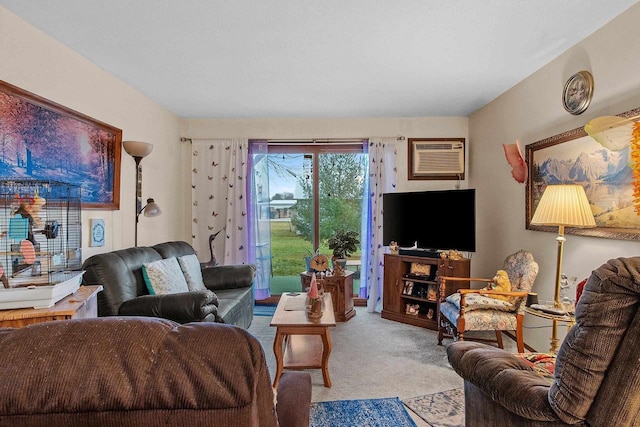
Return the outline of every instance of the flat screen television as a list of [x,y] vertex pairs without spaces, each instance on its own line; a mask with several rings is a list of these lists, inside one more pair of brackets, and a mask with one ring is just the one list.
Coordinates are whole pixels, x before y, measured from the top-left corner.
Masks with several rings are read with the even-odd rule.
[[447,250],[454,249],[460,251],[475,252],[476,244],[475,209],[475,189],[465,189],[461,190],[450,190],[396,193],[383,193],[383,243],[388,246],[391,241],[396,241],[401,248],[412,247],[417,241],[417,247],[421,249],[436,250]]

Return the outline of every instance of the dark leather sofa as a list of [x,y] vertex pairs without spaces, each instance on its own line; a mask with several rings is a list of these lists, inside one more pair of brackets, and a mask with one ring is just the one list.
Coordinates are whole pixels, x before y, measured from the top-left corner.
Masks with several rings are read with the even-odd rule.
[[176,241],[163,243],[150,247],[134,247],[91,256],[83,264],[83,285],[100,285],[104,288],[98,295],[98,316],[147,316],[165,318],[180,323],[200,321],[210,321],[230,324],[247,329],[251,324],[253,317],[253,303],[252,284],[255,273],[255,265],[235,265],[206,267],[202,268],[202,276],[207,290],[161,295],[150,295],[143,278],[142,267],[143,263],[176,256],[195,254],[193,247],[186,242]]
[[106,317],[102,318],[45,322],[18,329],[0,328],[0,348],[2,352],[0,396],[0,427],[62,427],[77,426],[96,427],[145,426],[276,427],[305,427],[309,425],[312,382],[308,372],[285,372],[279,382],[276,404],[263,349],[255,337],[241,328],[213,322],[202,322],[183,325],[164,319],[144,317]]

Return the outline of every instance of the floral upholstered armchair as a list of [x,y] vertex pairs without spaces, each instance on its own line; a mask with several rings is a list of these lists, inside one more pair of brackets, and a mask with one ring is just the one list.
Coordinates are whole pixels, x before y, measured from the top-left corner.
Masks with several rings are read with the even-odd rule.
[[[511,285],[511,292],[506,292],[494,290],[470,289],[461,289],[452,295],[445,295],[447,281],[454,281],[492,283],[493,279],[474,278],[440,277],[440,310],[438,318],[438,344],[442,346],[442,341],[445,336],[461,341],[465,339],[465,331],[495,331],[496,339],[491,341],[496,343],[498,347],[503,348],[501,331],[515,331],[518,352],[524,352],[523,326],[526,297],[531,290],[538,272],[538,265],[531,253],[525,250],[521,250],[505,258],[502,269],[507,272]],[[508,296],[505,300],[492,298],[496,295]]]

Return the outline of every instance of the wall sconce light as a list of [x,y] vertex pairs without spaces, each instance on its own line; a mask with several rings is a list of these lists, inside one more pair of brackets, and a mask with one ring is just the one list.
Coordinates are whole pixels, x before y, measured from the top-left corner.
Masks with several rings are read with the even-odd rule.
[[135,246],[137,246],[137,231],[140,213],[145,215],[143,216],[152,217],[162,214],[159,207],[152,198],[147,199],[147,203],[143,208],[142,203],[142,169],[140,164],[142,159],[152,152],[153,145],[149,143],[138,141],[123,141],[123,149],[134,159],[136,166],[136,172],[135,183],[136,187],[135,220]]

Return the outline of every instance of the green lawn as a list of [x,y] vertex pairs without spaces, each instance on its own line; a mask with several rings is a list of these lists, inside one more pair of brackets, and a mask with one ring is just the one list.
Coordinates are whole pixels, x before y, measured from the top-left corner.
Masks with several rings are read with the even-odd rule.
[[[271,221],[271,248],[273,271],[274,276],[289,276],[296,275],[305,270],[305,257],[313,250],[311,242],[306,241],[295,233],[291,227],[290,222],[281,222]],[[325,245],[320,246],[320,253],[327,255],[330,259],[332,254],[329,248]],[[350,259],[360,259],[360,251],[357,251]]]
[[[299,274],[306,269],[305,258],[313,250],[311,242],[306,241],[296,234],[292,228],[290,222],[271,221],[271,249],[273,273],[271,280],[271,290],[272,296],[283,292],[300,291],[300,281]],[[331,258],[331,252],[325,244],[320,247],[320,253],[324,254]],[[357,294],[360,281],[354,279],[354,292]],[[360,257],[360,250],[350,258],[357,259]]]

